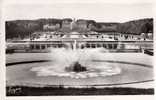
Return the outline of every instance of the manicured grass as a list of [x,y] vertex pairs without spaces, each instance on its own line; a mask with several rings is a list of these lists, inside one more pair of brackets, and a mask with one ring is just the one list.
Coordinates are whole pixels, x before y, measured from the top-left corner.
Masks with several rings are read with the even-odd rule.
[[68,95],[66,96],[83,95],[87,95],[85,96],[90,95],[152,95],[154,94],[154,90],[153,88],[147,89],[131,88],[119,88],[121,87],[115,88],[116,87],[108,88],[93,88],[95,87],[89,88],[64,88],[63,86],[53,87],[35,87],[19,86],[14,86],[12,87],[7,87],[6,90],[6,95],[9,96],[63,96]]

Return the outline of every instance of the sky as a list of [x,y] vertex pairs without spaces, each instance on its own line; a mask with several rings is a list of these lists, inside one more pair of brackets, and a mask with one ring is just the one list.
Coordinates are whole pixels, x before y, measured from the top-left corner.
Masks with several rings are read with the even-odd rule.
[[153,18],[153,5],[150,3],[144,3],[118,4],[100,3],[57,3],[53,4],[17,4],[5,5],[4,9],[3,10],[3,16],[5,19],[6,20],[33,19],[44,18],[67,18],[86,19],[90,19],[94,20],[98,22],[124,22],[137,19],[148,18]]

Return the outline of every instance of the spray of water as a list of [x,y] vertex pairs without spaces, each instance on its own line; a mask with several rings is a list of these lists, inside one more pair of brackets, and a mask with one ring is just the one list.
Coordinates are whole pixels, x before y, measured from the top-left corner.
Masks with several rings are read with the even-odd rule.
[[[30,70],[36,72],[38,76],[53,76],[62,77],[79,78],[86,78],[90,77],[109,76],[115,75],[121,73],[121,69],[117,66],[113,66],[112,64],[106,63],[95,62],[94,60],[100,60],[101,58],[101,49],[103,52],[104,48],[88,49],[87,48],[83,49],[75,49],[77,48],[73,46],[73,49],[69,48],[53,48],[51,49],[51,53],[52,65],[50,66],[44,66],[34,67]],[[67,67],[71,67],[76,62],[82,66],[84,66],[88,69],[86,71],[78,72],[73,71],[69,71],[65,70]],[[105,51],[107,51],[106,49]]]

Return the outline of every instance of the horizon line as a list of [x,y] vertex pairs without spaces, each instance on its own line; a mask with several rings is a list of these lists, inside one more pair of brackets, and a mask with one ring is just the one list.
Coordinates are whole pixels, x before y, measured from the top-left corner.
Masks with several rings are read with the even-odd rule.
[[35,20],[48,19],[60,19],[61,20],[66,19],[70,19],[74,20],[72,19],[80,20],[78,19],[87,20],[92,20],[98,23],[99,22],[112,23],[122,23],[132,21],[138,20],[149,19],[155,19],[152,17],[138,18],[134,19],[121,22],[122,21],[107,21],[109,22],[105,21],[97,21],[93,19],[88,19],[90,18],[86,19],[88,18],[74,18],[70,17],[58,18],[54,17],[50,18],[51,17],[47,18],[43,18],[42,17],[38,18],[31,18],[33,19],[28,18],[16,19],[4,20],[7,21],[15,21],[28,20],[32,21]]

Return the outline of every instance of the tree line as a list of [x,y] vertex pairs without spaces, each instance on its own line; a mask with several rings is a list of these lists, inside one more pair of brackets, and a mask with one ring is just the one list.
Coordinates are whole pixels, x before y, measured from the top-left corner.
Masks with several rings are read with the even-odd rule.
[[[102,32],[115,32],[124,33],[136,34],[147,33],[153,33],[153,18],[144,18],[146,19],[142,19],[130,21],[122,23],[105,23],[101,22],[99,23],[93,20],[84,20],[86,21],[88,25],[91,24],[92,24],[91,31]],[[43,29],[43,25],[48,24],[54,24],[59,23],[61,26],[63,19],[39,19],[35,20],[20,20],[6,21],[5,25],[6,31],[6,39],[17,38],[19,38],[18,37],[22,39],[23,38],[29,37],[31,34],[37,31],[44,31]]]

